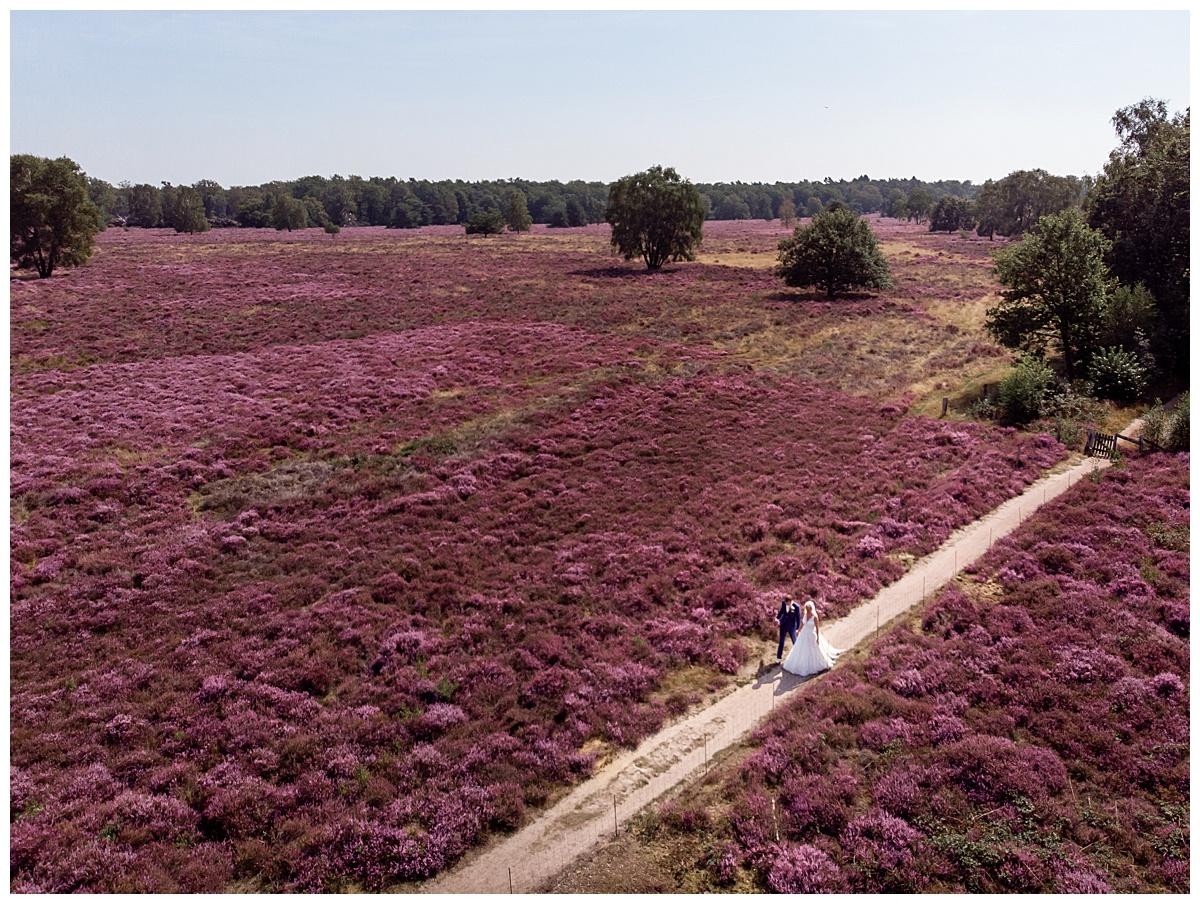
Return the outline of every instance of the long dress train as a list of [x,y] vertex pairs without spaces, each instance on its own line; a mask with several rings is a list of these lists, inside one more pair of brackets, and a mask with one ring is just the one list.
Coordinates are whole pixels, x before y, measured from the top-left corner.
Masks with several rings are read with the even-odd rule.
[[816,674],[832,667],[836,658],[841,651],[834,648],[828,643],[823,635],[818,639],[815,626],[815,619],[805,618],[799,636],[781,667],[786,671],[799,676],[806,676]]

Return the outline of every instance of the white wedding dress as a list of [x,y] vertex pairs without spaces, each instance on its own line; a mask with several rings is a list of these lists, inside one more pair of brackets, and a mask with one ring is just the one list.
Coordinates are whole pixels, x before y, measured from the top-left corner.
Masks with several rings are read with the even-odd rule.
[[808,676],[827,670],[833,666],[835,660],[841,651],[835,649],[825,639],[823,634],[818,640],[814,618],[805,618],[800,632],[792,649],[781,666],[785,671],[800,676]]

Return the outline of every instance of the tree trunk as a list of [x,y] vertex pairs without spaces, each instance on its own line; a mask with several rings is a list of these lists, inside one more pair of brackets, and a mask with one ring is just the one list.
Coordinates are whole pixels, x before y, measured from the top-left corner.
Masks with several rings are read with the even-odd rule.
[[1060,344],[1061,344],[1065,375],[1067,380],[1070,381],[1074,379],[1074,375],[1075,363],[1073,351],[1071,347],[1071,333],[1070,328],[1064,325],[1060,327]]

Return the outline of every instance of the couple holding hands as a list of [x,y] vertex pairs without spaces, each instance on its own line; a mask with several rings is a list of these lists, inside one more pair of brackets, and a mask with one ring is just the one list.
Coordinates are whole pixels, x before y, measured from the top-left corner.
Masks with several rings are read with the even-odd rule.
[[831,668],[840,651],[834,648],[821,636],[819,620],[814,601],[807,600],[801,609],[792,598],[785,596],[782,601],[776,619],[779,625],[779,640],[776,658],[777,663],[782,659],[785,640],[790,637],[793,645],[789,654],[782,664],[783,670],[801,677],[816,674]]

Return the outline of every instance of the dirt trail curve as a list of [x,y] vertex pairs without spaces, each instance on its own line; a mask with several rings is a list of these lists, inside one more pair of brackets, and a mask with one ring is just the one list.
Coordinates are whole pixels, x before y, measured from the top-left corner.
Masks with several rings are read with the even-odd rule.
[[[660,731],[633,750],[622,753],[522,830],[464,858],[456,867],[421,885],[422,893],[470,893],[535,892],[604,837],[611,837],[624,821],[707,765],[712,756],[738,741],[759,723],[780,699],[809,679],[797,679],[775,668],[700,711]],[[1105,459],[1077,459],[1036,481],[1025,491],[954,534],[937,550],[921,560],[902,578],[824,629],[833,646],[846,651],[871,638],[880,628],[943,586],[1046,502],[1058,496],[1087,475],[1110,465]],[[1140,435],[1140,419],[1123,430],[1125,436]]]

